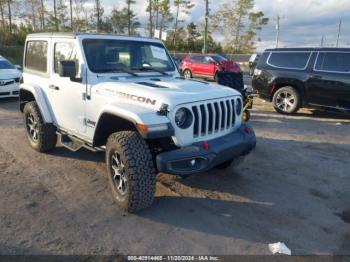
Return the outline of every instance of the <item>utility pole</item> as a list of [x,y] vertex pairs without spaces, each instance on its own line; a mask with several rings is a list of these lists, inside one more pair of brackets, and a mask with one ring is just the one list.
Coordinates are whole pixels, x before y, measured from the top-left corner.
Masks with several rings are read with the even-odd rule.
[[276,40],[276,47],[277,49],[279,45],[279,41],[280,25],[280,17],[281,16],[277,15],[276,28],[277,33]]
[[324,47],[324,35],[322,35],[321,42],[321,47]]
[[342,22],[342,18],[340,18],[338,30],[337,40],[336,42],[336,46],[338,49],[339,45],[339,41],[341,30]]
[[9,0],[7,0],[8,8],[8,12],[9,26],[9,30],[12,35],[12,21],[11,6],[11,1]]
[[150,31],[150,38],[154,37],[153,36],[153,28],[152,13],[152,1],[154,0],[149,0],[149,23],[150,29],[149,27]]
[[57,11],[56,0],[54,0],[54,12],[55,26],[57,33],[59,31],[58,24],[57,15]]
[[72,0],[70,0],[70,14],[71,26],[71,30],[74,31],[74,27],[73,29],[74,26],[73,21],[73,12],[72,8],[73,10],[72,4]]
[[208,27],[209,11],[209,0],[205,0],[206,2],[205,20],[205,25],[204,40],[204,44],[203,53],[207,53],[208,45]]

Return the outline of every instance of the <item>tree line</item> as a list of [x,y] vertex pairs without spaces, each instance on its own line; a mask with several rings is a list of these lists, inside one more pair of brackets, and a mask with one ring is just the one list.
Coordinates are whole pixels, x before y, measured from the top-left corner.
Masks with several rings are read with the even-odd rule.
[[[124,7],[114,7],[111,11],[105,12],[103,0],[0,0],[0,45],[23,45],[27,34],[35,32],[67,32],[71,31],[80,32],[96,32],[132,35],[141,35],[141,29],[147,32],[149,37],[157,37],[162,38],[167,33],[165,43],[168,49],[180,52],[201,52],[203,48],[205,26],[204,21],[191,21],[187,23],[180,18],[191,14],[195,5],[192,0],[147,0],[145,7],[148,15],[147,22],[141,22],[135,10],[136,0],[124,0]],[[247,53],[254,52],[258,39],[257,34],[269,21],[263,12],[254,10],[255,0],[226,0],[209,16],[208,37],[208,52],[226,52]],[[213,35],[223,34],[224,38],[222,43],[215,41]],[[206,11],[203,10],[203,17]]]

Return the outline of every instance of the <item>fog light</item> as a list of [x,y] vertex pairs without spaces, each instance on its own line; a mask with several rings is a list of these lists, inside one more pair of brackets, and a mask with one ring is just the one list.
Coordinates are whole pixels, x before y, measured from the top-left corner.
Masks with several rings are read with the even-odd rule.
[[192,167],[195,166],[196,162],[196,160],[192,160],[191,159],[190,164]]

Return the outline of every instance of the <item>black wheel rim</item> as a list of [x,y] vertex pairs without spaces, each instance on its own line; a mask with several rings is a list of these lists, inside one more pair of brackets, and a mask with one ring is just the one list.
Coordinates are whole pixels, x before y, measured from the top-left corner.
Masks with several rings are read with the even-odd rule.
[[112,179],[113,181],[114,186],[118,193],[123,196],[127,194],[128,190],[128,178],[126,172],[125,165],[122,160],[120,155],[116,150],[111,156]]
[[30,138],[33,142],[38,142],[39,136],[39,132],[38,123],[33,114],[31,113],[29,113],[26,118],[26,122],[27,132]]

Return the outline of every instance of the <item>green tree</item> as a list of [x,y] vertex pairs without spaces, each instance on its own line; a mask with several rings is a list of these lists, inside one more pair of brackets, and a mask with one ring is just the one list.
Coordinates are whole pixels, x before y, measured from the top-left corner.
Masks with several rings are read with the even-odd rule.
[[111,16],[111,20],[113,31],[118,34],[125,34],[128,29],[128,19],[127,12],[128,12],[126,8],[119,10],[118,8],[114,8],[112,11]]
[[2,28],[4,27],[6,23],[5,18],[5,2],[6,4],[5,0],[0,0],[0,12],[1,24]]
[[262,30],[263,26],[267,25],[269,20],[269,18],[265,17],[264,13],[260,11],[258,12],[251,12],[248,17],[249,19],[249,23],[248,28],[244,37],[244,42],[242,50],[245,53],[249,53],[253,52],[255,48],[254,37],[256,36],[256,32]]
[[132,22],[133,24],[132,20],[135,20],[135,16],[131,9],[131,5],[136,3],[136,1],[134,0],[126,0],[127,8],[127,15],[128,25],[127,23],[128,29],[128,35],[131,35],[131,32]]
[[101,5],[101,0],[95,0],[95,9],[96,25],[96,31],[99,32],[100,32],[102,24],[102,18],[104,11],[104,9]]
[[112,27],[112,29],[115,33],[120,34],[126,34],[133,35],[137,34],[136,30],[139,26],[140,28],[140,24],[137,20],[136,16],[133,12],[131,9],[130,11],[127,7],[120,10],[118,8],[114,8],[111,15],[110,20]]
[[74,11],[75,14],[74,19],[74,26],[76,31],[88,31],[90,30],[89,17],[90,13],[88,8],[86,7],[86,3],[90,2],[88,1],[90,0],[75,0]]
[[198,46],[199,38],[201,35],[199,31],[198,33],[197,26],[197,25],[192,22],[187,25],[187,47],[188,51],[193,52],[198,51]]
[[180,14],[186,14],[190,13],[190,11],[194,6],[194,4],[190,1],[192,0],[174,0],[174,6],[176,7],[176,11],[174,27],[173,40],[173,45],[176,51],[177,41],[178,35],[179,35],[177,31],[178,29],[179,22],[181,22],[179,19]]
[[169,0],[161,0],[159,3],[159,15],[160,17],[159,28],[160,33],[159,36],[161,40],[164,29],[169,25],[167,24],[171,23],[174,19],[170,11],[170,4]]
[[15,0],[7,0],[8,16],[8,20],[9,30],[11,34],[12,32],[12,5],[14,1]]
[[[225,3],[219,6],[218,10],[211,18],[211,22],[214,30],[219,31],[225,36],[225,48],[227,52],[242,52],[244,43],[252,42],[249,40],[248,42],[246,41],[248,33],[252,38],[256,35],[251,33],[258,30],[258,23],[261,22],[259,25],[261,27],[267,23],[266,19],[260,20],[265,17],[259,17],[260,12],[253,13],[252,10],[254,8],[255,2],[254,0],[232,0],[228,3]],[[246,27],[247,20],[249,23],[248,27],[246,36],[243,32]],[[254,22],[254,18],[256,21]],[[249,15],[254,14],[256,15]]]

